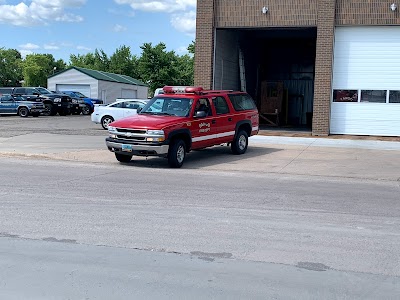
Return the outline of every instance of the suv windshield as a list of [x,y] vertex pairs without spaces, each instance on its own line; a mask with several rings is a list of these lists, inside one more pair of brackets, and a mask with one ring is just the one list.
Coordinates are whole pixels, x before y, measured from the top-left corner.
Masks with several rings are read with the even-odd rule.
[[180,98],[162,97],[163,96],[154,98],[141,110],[140,114],[168,115],[171,116],[188,117],[193,103],[193,99],[187,98]]
[[40,87],[39,87],[35,89],[41,93],[39,94],[51,94],[53,93],[48,90],[44,88]]

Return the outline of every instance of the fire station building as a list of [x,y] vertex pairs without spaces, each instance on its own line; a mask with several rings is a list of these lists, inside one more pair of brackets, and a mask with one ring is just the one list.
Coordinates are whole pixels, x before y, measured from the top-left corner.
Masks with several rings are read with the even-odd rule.
[[313,135],[345,134],[357,135],[400,136],[400,0],[237,0],[202,0],[197,2],[197,21],[195,67],[195,84],[209,89],[240,90],[246,91],[256,100],[260,113],[260,122],[268,125],[288,127],[310,127]]

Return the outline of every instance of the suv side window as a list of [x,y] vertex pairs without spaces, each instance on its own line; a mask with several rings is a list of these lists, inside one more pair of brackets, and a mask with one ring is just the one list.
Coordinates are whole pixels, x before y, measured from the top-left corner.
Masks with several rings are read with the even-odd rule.
[[214,107],[215,107],[216,113],[218,115],[222,114],[226,114],[230,112],[229,109],[228,105],[224,97],[219,96],[212,99]]
[[247,94],[230,94],[228,96],[233,106],[236,111],[251,110],[257,109],[253,99]]
[[25,88],[15,88],[14,93],[15,94],[25,94]]
[[8,94],[12,94],[13,92],[13,88],[0,88],[0,96],[3,95]]
[[195,108],[195,112],[198,111],[205,111],[207,116],[212,116],[212,112],[210,104],[209,99],[205,98],[199,98],[197,102]]

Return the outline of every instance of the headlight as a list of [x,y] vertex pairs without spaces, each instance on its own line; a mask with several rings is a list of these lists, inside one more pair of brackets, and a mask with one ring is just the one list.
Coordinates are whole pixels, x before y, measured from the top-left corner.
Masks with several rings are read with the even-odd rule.
[[147,130],[147,134],[150,135],[163,135],[164,137],[164,131],[162,130]]
[[147,137],[146,140],[148,142],[163,142],[165,140],[164,131],[162,130],[147,130],[147,135],[154,136],[152,137]]
[[72,103],[75,104],[79,103],[78,102],[76,99],[72,99]]
[[54,98],[54,100],[52,101],[57,102],[61,102],[61,98]]

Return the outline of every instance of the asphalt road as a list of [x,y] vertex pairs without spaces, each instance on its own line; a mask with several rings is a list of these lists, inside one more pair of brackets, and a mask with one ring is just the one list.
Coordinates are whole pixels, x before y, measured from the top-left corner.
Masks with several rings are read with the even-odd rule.
[[[158,158],[149,163],[142,159],[123,165],[97,150],[97,140],[106,133],[76,116],[70,119],[53,117],[53,129],[44,128],[47,120],[30,119],[19,126],[25,130],[18,131],[18,118],[0,119],[2,126],[8,127],[8,135],[3,133],[3,140],[38,137],[47,139],[30,145],[37,150],[51,139],[60,142],[60,149],[51,153],[45,147],[46,157],[23,156],[24,149],[19,143],[18,155],[2,154],[0,160],[0,299],[130,299],[134,298],[177,299],[397,299],[400,292],[400,224],[399,185],[397,168],[383,167],[373,176],[358,176],[350,162],[355,157],[364,162],[368,159],[372,162],[364,169],[371,171],[375,166],[396,157],[397,151],[360,150],[336,148],[328,150],[310,146],[276,145],[272,148],[258,145],[241,159],[232,159],[220,148],[192,154],[187,168],[176,170],[166,168]],[[86,135],[88,143],[93,143],[91,154],[103,159],[87,159],[89,151],[82,146],[86,154],[70,160],[61,150],[73,151],[69,146],[62,147],[62,141],[83,140]],[[276,169],[269,170],[261,169],[272,156]],[[339,171],[332,173],[335,165],[340,165]],[[300,168],[307,162],[308,169]],[[206,157],[212,157],[213,165]],[[88,128],[82,128],[83,121]],[[330,162],[325,156],[329,153]]]

